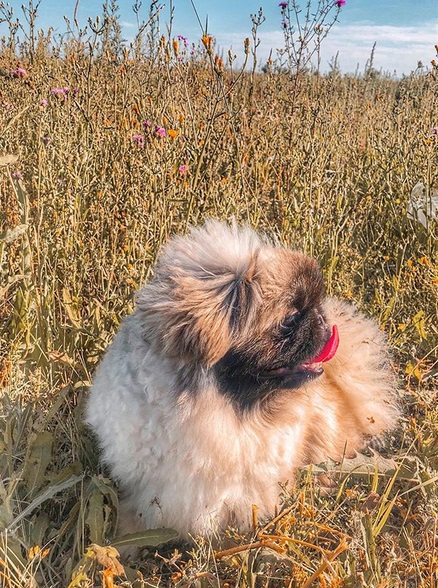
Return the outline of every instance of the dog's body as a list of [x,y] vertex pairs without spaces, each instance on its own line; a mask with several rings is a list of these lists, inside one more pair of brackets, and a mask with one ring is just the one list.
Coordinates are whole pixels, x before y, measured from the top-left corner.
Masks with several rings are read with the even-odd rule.
[[[136,311],[125,321],[99,367],[87,408],[87,421],[97,433],[104,459],[125,496],[122,502],[121,527],[122,533],[163,526],[175,528],[182,534],[210,534],[229,525],[249,528],[252,504],[257,506],[260,518],[275,514],[281,482],[292,480],[295,467],[331,458],[339,459],[364,445],[366,439],[394,426],[397,418],[393,389],[394,377],[388,368],[384,338],[377,325],[340,300],[323,299],[321,277],[315,262],[299,253],[276,247],[249,230],[210,221],[203,229],[194,229],[189,237],[173,239],[160,256],[154,279],[139,292]],[[329,332],[337,324],[341,343],[333,358],[327,360]]]

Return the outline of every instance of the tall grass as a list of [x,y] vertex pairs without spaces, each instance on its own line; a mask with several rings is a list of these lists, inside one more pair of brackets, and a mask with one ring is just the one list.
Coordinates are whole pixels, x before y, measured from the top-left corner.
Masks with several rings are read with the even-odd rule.
[[200,539],[195,548],[183,545],[151,552],[126,573],[134,585],[222,586],[437,586],[438,447],[437,374],[437,254],[436,221],[426,228],[406,217],[407,204],[413,185],[423,181],[428,194],[438,182],[438,80],[432,75],[413,75],[397,81],[384,76],[292,75],[269,67],[266,74],[225,68],[206,34],[191,56],[180,39],[158,38],[153,59],[138,47],[120,52],[101,47],[97,32],[94,45],[70,38],[59,51],[43,34],[21,50],[4,44],[0,54],[0,299],[2,416],[0,422],[0,586],[96,586],[125,580],[112,548],[118,505],[115,487],[98,468],[96,448],[81,424],[81,409],[95,366],[126,312],[132,308],[133,292],[148,278],[159,247],[171,235],[212,216],[224,219],[234,216],[321,260],[329,293],[351,299],[378,320],[389,335],[406,415],[401,431],[389,441],[392,459],[364,457],[355,462],[321,467],[339,473],[339,490],[335,496],[323,496],[313,482],[319,468],[299,473],[295,494],[285,496],[285,511],[269,525],[255,520],[254,535],[243,537],[235,529],[227,532],[237,549],[216,552]]

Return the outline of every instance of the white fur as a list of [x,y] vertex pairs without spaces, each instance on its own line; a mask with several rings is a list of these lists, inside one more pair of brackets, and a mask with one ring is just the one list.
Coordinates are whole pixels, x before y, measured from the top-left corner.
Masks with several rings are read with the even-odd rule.
[[[86,419],[98,436],[103,459],[127,496],[122,502],[120,531],[127,532],[164,526],[177,529],[182,535],[212,533],[230,524],[245,528],[250,526],[252,505],[257,505],[261,518],[273,515],[278,504],[279,483],[292,480],[295,467],[330,457],[340,459],[346,444],[351,450],[361,445],[360,435],[377,435],[394,425],[398,414],[393,399],[393,379],[388,370],[382,368],[385,352],[383,336],[374,323],[356,312],[351,306],[336,300],[327,300],[325,306],[329,322],[338,324],[341,344],[336,356],[325,365],[325,374],[302,389],[283,392],[276,402],[275,416],[259,413],[242,414],[218,391],[213,375],[206,368],[201,394],[192,394],[190,390],[177,395],[175,364],[152,347],[144,335],[144,324],[140,310],[127,317],[98,369],[87,406]],[[227,232],[223,245],[228,259],[261,243],[248,228],[237,244]],[[186,249],[187,256],[197,257],[197,248]],[[162,256],[166,263],[171,263],[171,252]],[[207,252],[212,261],[217,262],[213,249]],[[178,247],[184,248],[185,240],[179,240]],[[209,240],[204,238],[207,250]]]

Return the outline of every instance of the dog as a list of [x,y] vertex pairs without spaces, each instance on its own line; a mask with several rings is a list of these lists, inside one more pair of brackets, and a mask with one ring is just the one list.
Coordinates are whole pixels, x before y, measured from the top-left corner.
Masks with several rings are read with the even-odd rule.
[[281,246],[249,227],[209,220],[205,225],[170,240],[159,255],[153,278],[137,293],[135,311],[126,318],[98,367],[87,404],[86,420],[97,436],[104,461],[121,490],[120,532],[128,533],[150,528],[171,527],[184,538],[197,535],[214,536],[229,525],[245,530],[251,527],[252,505],[257,505],[260,519],[274,515],[279,504],[280,483],[292,482],[295,468],[331,458],[337,461],[362,449],[369,440],[396,426],[398,415],[394,374],[390,366],[385,338],[376,323],[342,300],[325,297],[322,274],[316,261],[299,252]]

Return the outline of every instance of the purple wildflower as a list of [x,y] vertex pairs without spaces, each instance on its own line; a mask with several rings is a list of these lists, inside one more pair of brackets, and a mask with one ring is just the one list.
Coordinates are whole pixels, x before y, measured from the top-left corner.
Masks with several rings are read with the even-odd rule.
[[186,50],[188,47],[188,39],[182,35],[177,35],[177,37],[178,41],[182,42]]
[[279,7],[283,10],[285,10],[287,8],[288,4],[289,3],[284,1],[279,3]]
[[345,5],[346,1],[347,0],[337,0],[336,3],[335,3],[338,8],[340,8]]
[[156,127],[155,125],[155,133],[160,136],[163,137],[167,136],[166,135],[166,130],[162,127],[157,125]]
[[17,179],[19,180],[23,179],[23,177],[21,173],[16,171],[14,172],[12,172],[11,175],[13,179]]
[[19,67],[15,70],[12,70],[10,73],[11,76],[17,78],[26,78],[28,75],[27,71],[23,68]]
[[144,145],[144,139],[143,135],[139,134],[137,134],[132,136],[132,140],[135,142],[138,147],[143,147]]
[[[53,88],[51,91],[52,94],[58,96],[67,96],[70,92],[70,88],[65,86],[66,87],[60,88]],[[76,95],[78,91],[77,89],[72,91],[74,95]]]
[[178,170],[181,175],[184,175],[188,170],[188,166],[186,164],[182,164],[184,165],[179,166]]

